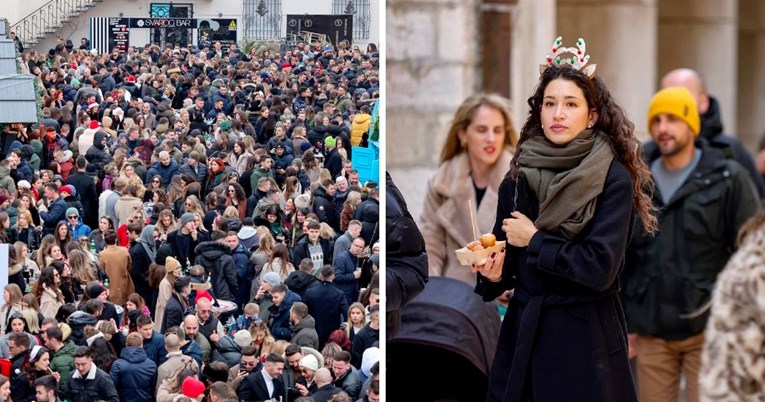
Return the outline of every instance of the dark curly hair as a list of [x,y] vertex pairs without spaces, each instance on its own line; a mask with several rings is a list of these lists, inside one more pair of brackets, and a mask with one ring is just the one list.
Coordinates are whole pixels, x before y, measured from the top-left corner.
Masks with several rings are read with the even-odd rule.
[[[563,79],[573,82],[582,90],[589,109],[597,112],[598,118],[593,128],[604,132],[614,154],[614,158],[626,166],[633,181],[633,198],[635,207],[639,214],[644,228],[649,233],[655,233],[658,227],[657,219],[654,213],[656,209],[652,200],[654,185],[648,168],[642,155],[642,145],[634,135],[634,125],[627,117],[622,108],[611,95],[604,82],[597,76],[589,77],[576,69],[566,66],[560,67],[553,65],[544,70],[534,94],[527,100],[530,108],[528,117],[521,131],[517,149],[527,140],[533,137],[544,136],[541,119],[541,112],[545,89],[554,79]],[[514,180],[518,179],[519,167],[518,158],[521,152],[517,152],[512,161],[508,175]]]

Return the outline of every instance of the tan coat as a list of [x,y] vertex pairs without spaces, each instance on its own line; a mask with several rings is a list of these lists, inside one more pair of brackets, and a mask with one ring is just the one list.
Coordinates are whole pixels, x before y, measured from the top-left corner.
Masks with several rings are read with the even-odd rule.
[[158,367],[156,383],[155,389],[158,391],[164,380],[176,374],[179,369],[189,364],[195,368],[199,369],[197,362],[189,356],[184,355],[179,351],[174,352],[169,352],[167,355],[167,360]]
[[155,331],[161,331],[161,326],[163,321],[165,310],[167,303],[173,292],[173,287],[169,280],[166,277],[161,280],[159,287],[158,296],[156,303],[155,310],[155,317],[153,325]]
[[117,226],[118,229],[120,225],[127,224],[129,218],[135,211],[143,208],[143,203],[141,199],[135,197],[129,196],[121,196],[118,200],[115,205],[115,212],[118,219]]
[[99,262],[101,267],[105,270],[108,276],[110,284],[109,293],[109,301],[116,305],[123,306],[130,294],[135,292],[134,284],[130,275],[130,272],[132,264],[129,252],[126,248],[115,246],[107,246],[100,254]]
[[44,285],[42,286],[44,287],[39,301],[40,305],[40,313],[46,318],[54,318],[58,312],[59,308],[63,305],[63,297],[59,299],[58,296],[60,293],[53,290]]
[[461,280],[471,285],[475,284],[475,277],[470,268],[460,265],[454,252],[474,240],[468,200],[472,200],[473,212],[476,220],[477,232],[479,236],[484,233],[491,233],[495,222],[498,199],[498,188],[509,168],[513,154],[508,150],[503,153],[490,175],[489,185],[479,206],[476,211],[476,195],[471,177],[467,153],[463,152],[440,166],[436,174],[429,182],[424,206],[420,220],[420,229],[426,243],[429,266],[429,275],[434,276],[446,276]]

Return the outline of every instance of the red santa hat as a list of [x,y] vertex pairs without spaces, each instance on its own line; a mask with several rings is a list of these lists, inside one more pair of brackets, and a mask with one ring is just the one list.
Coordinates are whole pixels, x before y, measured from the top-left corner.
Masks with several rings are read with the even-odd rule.
[[94,129],[94,130],[99,128],[100,126],[99,122],[96,120],[91,120],[89,126],[90,129]]
[[88,103],[87,108],[89,109],[100,106],[98,105],[99,104],[93,101],[89,102]]
[[136,81],[136,80],[135,76],[131,75],[128,76],[126,81],[129,83],[135,83]]

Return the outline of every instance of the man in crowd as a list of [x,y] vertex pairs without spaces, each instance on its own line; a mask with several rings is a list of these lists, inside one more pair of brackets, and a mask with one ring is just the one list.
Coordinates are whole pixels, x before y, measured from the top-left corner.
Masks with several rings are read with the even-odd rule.
[[695,98],[685,87],[668,87],[655,94],[649,106],[648,123],[652,140],[652,153],[645,155],[657,188],[654,194],[654,203],[660,210],[657,235],[649,236],[642,232],[643,225],[633,225],[636,231],[628,248],[623,273],[623,299],[633,353],[637,353],[637,376],[641,401],[678,402],[680,378],[686,377],[686,401],[698,401],[698,376],[708,310],[704,307],[710,300],[717,274],[723,269],[736,246],[736,234],[743,223],[753,215],[759,203],[757,192],[747,172],[736,162],[725,158],[723,154],[709,147],[705,140],[697,138],[701,126]]
[[126,347],[121,351],[120,356],[112,365],[110,375],[114,383],[117,387],[119,396],[121,401],[137,401],[152,402],[154,393],[154,386],[157,376],[157,364],[149,358],[143,348],[143,339],[140,333],[132,332],[126,338]]
[[265,362],[261,370],[252,372],[246,376],[239,387],[237,394],[240,400],[266,401],[274,398],[278,399],[285,394],[285,390],[281,380],[282,372],[284,368],[284,358],[279,355],[271,353],[265,356]]
[[349,307],[347,300],[343,292],[337,288],[333,282],[335,276],[334,270],[331,266],[327,265],[322,267],[319,273],[321,280],[321,285],[307,290],[303,300],[308,308],[308,312],[316,319],[316,329],[319,340],[319,348],[322,349],[329,336],[338,327],[332,323],[340,322],[345,320]]
[[80,346],[75,351],[74,357],[75,371],[72,375],[69,386],[71,399],[74,402],[87,402],[99,400],[109,402],[119,402],[120,399],[110,375],[98,368],[93,362],[90,350],[87,346]]

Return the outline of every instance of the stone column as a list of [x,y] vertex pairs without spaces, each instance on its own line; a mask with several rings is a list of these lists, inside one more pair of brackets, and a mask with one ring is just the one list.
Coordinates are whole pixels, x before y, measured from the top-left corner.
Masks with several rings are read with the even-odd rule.
[[388,0],[386,8],[386,39],[384,44],[386,52],[386,130],[384,134],[387,151],[387,164],[392,167],[437,166],[439,154],[453,114],[462,100],[477,90],[479,62],[478,1],[440,0]]
[[[596,74],[603,79],[618,103],[623,107],[631,121],[635,124],[636,132],[641,139],[647,139],[646,115],[648,104],[656,89],[656,19],[657,13],[656,0],[557,0],[557,20],[558,34],[563,36],[563,41],[566,46],[574,46],[579,37],[585,39],[587,46],[586,50],[591,56],[590,63],[597,63]],[[551,46],[554,38],[550,38],[547,48]]]
[[544,58],[546,53],[550,52],[550,48],[554,39],[557,35],[556,22],[556,0],[519,0],[513,20],[512,75],[512,91],[511,95],[513,122],[515,129],[519,134],[528,115],[527,99],[533,94],[539,79],[539,65],[545,62]]
[[762,89],[765,88],[765,61],[762,56],[765,52],[765,4],[760,0],[740,0],[739,35],[739,51],[737,63],[738,73],[738,91],[737,95],[738,115],[738,129],[736,133],[744,145],[752,152],[756,151],[760,140],[765,132],[765,120],[761,117],[765,115],[765,94]]
[[659,0],[658,39],[658,81],[666,73],[676,68],[687,67],[699,71],[706,83],[708,92],[719,101],[724,125],[726,132],[733,133],[737,132],[737,80],[738,0]]

